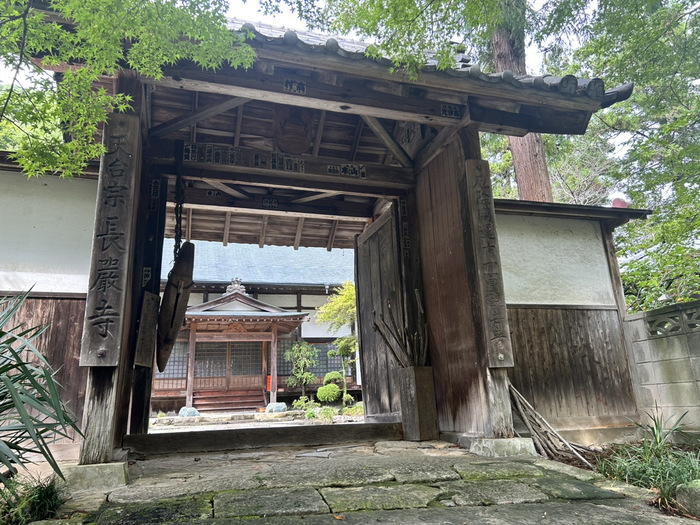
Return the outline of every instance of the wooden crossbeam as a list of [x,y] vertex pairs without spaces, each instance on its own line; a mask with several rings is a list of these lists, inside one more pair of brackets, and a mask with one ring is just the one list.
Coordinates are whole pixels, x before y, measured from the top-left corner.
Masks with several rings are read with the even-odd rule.
[[165,76],[157,80],[144,78],[145,83],[181,90],[198,91],[240,97],[274,103],[336,112],[342,114],[369,115],[392,120],[401,120],[446,126],[455,122],[455,118],[443,115],[442,102],[418,96],[401,97],[389,93],[373,92],[371,96],[366,96],[366,91],[359,83],[354,90],[347,86],[312,85],[311,81],[306,82],[306,94],[296,94],[285,91],[285,72],[277,72],[272,76],[259,74],[255,72],[234,70],[224,75],[198,71],[188,71],[189,78],[183,77],[184,70],[178,69],[177,76]]
[[304,217],[300,217],[298,221],[296,234],[294,244],[294,250],[298,250],[300,245],[305,218]]
[[204,182],[213,187],[227,194],[237,198],[244,199],[251,199],[252,197],[250,194],[242,190],[238,190],[233,188],[222,182],[214,179],[203,179],[203,183]]
[[340,221],[334,220],[331,226],[331,230],[329,234],[327,245],[326,247],[329,252],[332,250],[333,244],[334,244],[338,226],[339,222]]
[[192,208],[187,208],[186,213],[186,242],[191,242],[192,224],[193,212]]
[[323,193],[318,193],[296,199],[289,202],[293,203],[298,204],[311,202],[322,199],[326,198],[330,198],[341,194],[341,192],[321,192]]
[[407,168],[413,166],[413,161],[398,142],[394,138],[381,124],[378,119],[372,116],[364,115],[362,117],[364,121],[381,140],[396,159],[402,166]]
[[269,219],[269,215],[264,215],[262,221],[261,228],[259,238],[259,247],[262,248],[264,247],[265,240],[268,224]]
[[425,146],[419,153],[416,158],[416,165],[420,170],[425,167],[444,149],[453,137],[463,128],[470,124],[471,120],[468,110],[463,118],[455,126],[443,128],[432,141]]
[[324,129],[327,112],[324,109],[321,113],[312,153],[313,157],[318,157],[319,151]]
[[205,108],[190,113],[190,114],[176,118],[152,128],[149,133],[149,138],[156,138],[163,137],[175,131],[192,125],[200,121],[225,111],[242,105],[250,101],[250,98],[238,97],[233,97],[223,102],[211,105]]

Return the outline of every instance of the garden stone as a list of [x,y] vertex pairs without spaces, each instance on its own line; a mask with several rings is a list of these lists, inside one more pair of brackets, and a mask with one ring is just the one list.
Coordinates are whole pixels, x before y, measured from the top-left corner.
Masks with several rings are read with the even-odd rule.
[[328,513],[329,509],[319,493],[311,488],[284,488],[235,492],[229,493],[221,493],[214,496],[214,511],[217,518],[229,518],[244,517],[321,514]]
[[182,407],[179,412],[178,415],[180,417],[195,417],[200,416],[200,414],[198,410],[192,407]]
[[332,487],[320,489],[321,494],[334,513],[363,510],[378,510],[416,508],[425,507],[439,496],[440,490],[436,488],[419,485],[400,485],[398,486],[371,486],[342,488]]
[[678,486],[677,491],[676,500],[683,511],[696,518],[700,518],[700,480],[695,480]]
[[269,403],[266,408],[266,413],[279,413],[286,412],[287,410],[287,406],[285,403],[281,402],[276,402],[278,403]]

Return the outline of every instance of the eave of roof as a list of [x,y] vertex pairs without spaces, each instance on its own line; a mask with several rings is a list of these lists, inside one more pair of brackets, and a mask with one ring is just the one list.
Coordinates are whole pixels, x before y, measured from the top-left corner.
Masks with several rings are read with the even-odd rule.
[[645,219],[653,211],[644,209],[621,208],[542,202],[502,199],[494,199],[495,213],[565,218],[595,220],[602,221],[614,228],[634,219]]

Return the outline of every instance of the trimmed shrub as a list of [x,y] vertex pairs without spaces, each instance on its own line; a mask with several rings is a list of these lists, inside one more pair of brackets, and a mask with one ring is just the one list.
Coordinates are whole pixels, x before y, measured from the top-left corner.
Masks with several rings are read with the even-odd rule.
[[336,401],[340,398],[341,393],[339,387],[335,383],[330,383],[319,388],[317,392],[317,397],[321,402],[328,403],[332,403]]
[[340,372],[336,371],[332,371],[327,373],[324,378],[323,384],[326,385],[332,383],[339,384],[342,382],[343,378],[342,374]]

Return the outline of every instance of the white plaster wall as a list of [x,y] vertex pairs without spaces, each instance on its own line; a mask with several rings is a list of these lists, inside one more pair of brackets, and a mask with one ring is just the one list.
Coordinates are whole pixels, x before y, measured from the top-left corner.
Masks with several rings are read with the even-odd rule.
[[295,294],[258,294],[258,300],[267,303],[283,308],[296,308],[297,304],[297,299]]
[[502,265],[506,302],[510,304],[590,305],[616,305],[601,231],[598,221],[497,214],[496,219],[498,239]]
[[316,322],[316,310],[304,310],[304,313],[308,313],[309,315],[308,319],[302,323],[301,330],[302,338],[336,338],[348,335],[352,332],[347,327],[343,327],[336,332],[331,332],[328,323],[318,324]]
[[51,176],[29,179],[23,174],[0,171],[0,291],[19,291],[34,287],[34,291],[70,293],[79,292],[83,293],[87,291],[97,185],[97,181],[77,178],[69,180]]

